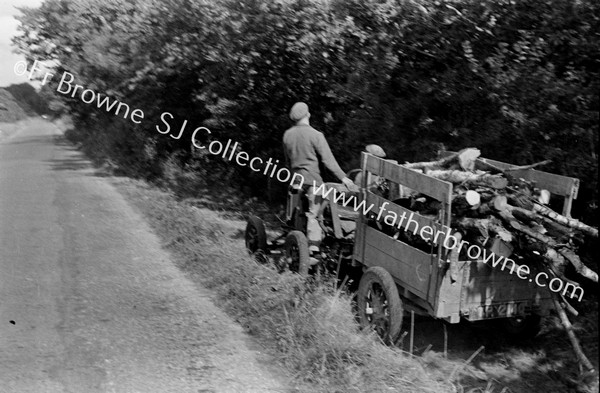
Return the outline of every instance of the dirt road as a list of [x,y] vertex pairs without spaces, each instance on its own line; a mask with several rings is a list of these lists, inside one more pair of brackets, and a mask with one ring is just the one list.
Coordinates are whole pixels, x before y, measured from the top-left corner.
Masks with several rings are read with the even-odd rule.
[[18,132],[0,142],[0,392],[253,392],[286,391],[286,381],[267,356],[260,353],[239,326],[214,306],[208,292],[188,281],[160,248],[156,237],[146,224],[104,179],[94,176],[88,162],[68,144],[63,143],[59,131],[51,124],[40,119],[30,121]]

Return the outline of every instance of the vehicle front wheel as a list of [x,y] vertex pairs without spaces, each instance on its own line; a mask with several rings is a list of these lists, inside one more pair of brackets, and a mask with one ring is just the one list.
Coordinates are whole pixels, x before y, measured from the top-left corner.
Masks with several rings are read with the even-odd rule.
[[357,294],[357,304],[359,321],[362,328],[372,328],[387,344],[393,344],[399,336],[401,331],[403,316],[403,306],[395,282],[389,273],[383,267],[371,267],[361,277]]
[[289,270],[307,277],[310,265],[310,255],[307,238],[303,233],[297,230],[294,230],[289,233],[286,238],[285,245],[286,257],[288,261]]
[[254,254],[258,253],[264,255],[267,251],[267,239],[265,227],[263,221],[259,218],[255,216],[250,216],[247,223],[245,234],[245,241],[246,247],[250,254]]

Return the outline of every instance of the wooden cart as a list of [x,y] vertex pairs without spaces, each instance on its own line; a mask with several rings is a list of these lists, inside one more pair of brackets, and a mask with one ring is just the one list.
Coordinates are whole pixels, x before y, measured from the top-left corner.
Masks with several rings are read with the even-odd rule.
[[[362,272],[359,283],[357,299],[360,323],[364,326],[372,326],[384,339],[394,341],[401,331],[403,311],[410,310],[456,323],[463,319],[474,321],[497,318],[503,319],[510,333],[533,336],[539,331],[540,317],[547,314],[552,307],[551,292],[528,279],[523,280],[498,266],[494,268],[480,260],[471,260],[459,258],[456,252],[447,250],[440,241],[437,245],[430,242],[428,252],[408,241],[400,241],[374,224],[374,216],[383,205],[386,212],[393,211],[399,218],[403,215],[412,217],[412,221],[405,220],[400,229],[405,231],[407,223],[412,234],[416,224],[419,228],[430,227],[440,231],[450,227],[452,184],[363,152],[362,163],[363,182],[361,196],[372,209],[368,214],[361,214],[357,222],[352,264]],[[366,189],[373,175],[387,180],[396,193],[403,188],[408,188],[439,201],[440,208],[436,216],[425,216],[392,202],[397,196],[392,194],[386,199]],[[537,186],[564,197],[564,215],[569,215],[572,201],[577,196],[578,180],[531,169],[515,171],[515,176],[535,181]],[[510,164],[487,160],[498,167],[509,168]],[[529,278],[534,278],[537,272],[532,266]],[[495,247],[496,253],[502,253],[501,248]]]

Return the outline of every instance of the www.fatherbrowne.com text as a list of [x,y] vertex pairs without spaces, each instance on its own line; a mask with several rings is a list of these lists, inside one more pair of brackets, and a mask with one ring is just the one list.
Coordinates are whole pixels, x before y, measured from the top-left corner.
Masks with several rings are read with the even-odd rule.
[[312,190],[314,194],[330,200],[345,207],[349,207],[366,216],[370,214],[378,221],[382,221],[386,225],[418,235],[424,240],[436,245],[440,244],[449,251],[454,250],[458,255],[464,248],[467,257],[471,260],[479,261],[504,271],[508,270],[510,274],[515,274],[520,279],[535,283],[541,287],[548,287],[552,292],[570,296],[570,298],[577,298],[580,302],[585,291],[580,287],[554,276],[548,283],[550,276],[545,272],[540,272],[530,279],[531,271],[529,265],[520,265],[510,258],[499,256],[485,248],[465,240],[460,240],[452,234],[452,229],[443,225],[441,230],[425,225],[420,228],[418,222],[414,219],[415,213],[411,212],[408,216],[405,211],[399,217],[396,212],[386,209],[390,202],[383,202],[377,211],[373,211],[375,206],[371,204],[367,206],[366,199],[363,198],[359,201],[354,194],[348,194],[339,191],[333,187],[328,187],[324,184],[313,183]]

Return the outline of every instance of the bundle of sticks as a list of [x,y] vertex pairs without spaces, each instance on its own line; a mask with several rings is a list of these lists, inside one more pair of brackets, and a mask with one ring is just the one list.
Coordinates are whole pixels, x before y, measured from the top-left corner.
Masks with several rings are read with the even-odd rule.
[[[515,176],[514,171],[533,168],[549,163],[547,161],[525,166],[515,166],[508,169],[500,168],[479,157],[481,152],[475,148],[467,148],[436,161],[411,163],[404,164],[405,167],[425,173],[430,176],[453,183],[452,212],[452,228],[460,231],[465,239],[482,239],[499,238],[507,249],[519,253],[526,262],[539,264],[538,268],[548,271],[550,277],[554,276],[577,287],[581,286],[565,276],[565,269],[570,263],[579,275],[597,283],[599,274],[584,264],[576,252],[586,239],[598,238],[598,230],[575,219],[559,214],[549,207],[550,193],[539,185]],[[571,339],[572,329],[564,311],[576,312],[560,294],[554,294],[556,308]],[[592,367],[579,348],[575,348],[578,357],[589,371]],[[578,342],[573,334],[572,341],[574,347],[578,347]],[[426,210],[428,203],[422,203],[422,207]]]

